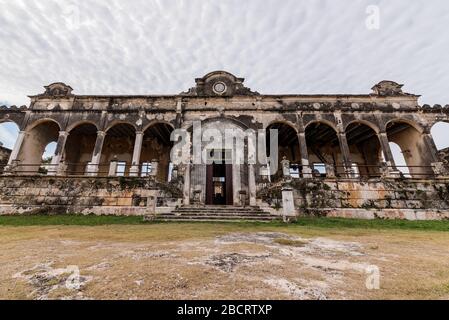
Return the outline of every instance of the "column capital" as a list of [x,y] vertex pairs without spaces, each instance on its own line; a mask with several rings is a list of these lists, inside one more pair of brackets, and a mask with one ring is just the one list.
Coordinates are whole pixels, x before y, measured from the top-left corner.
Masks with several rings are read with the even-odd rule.
[[101,130],[98,130],[97,132],[97,136],[102,136],[103,138],[106,134],[106,132]]
[[59,130],[59,136],[64,136],[66,137],[70,134],[66,131],[61,130],[60,132]]

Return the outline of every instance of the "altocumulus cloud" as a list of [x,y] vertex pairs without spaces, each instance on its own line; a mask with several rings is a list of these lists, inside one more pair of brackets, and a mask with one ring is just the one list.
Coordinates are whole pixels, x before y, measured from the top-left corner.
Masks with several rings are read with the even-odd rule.
[[[7,100],[14,104],[28,104],[27,94],[42,92],[42,86],[55,81],[63,81],[69,84],[80,94],[122,94],[177,93],[192,86],[194,78],[216,69],[223,69],[244,77],[248,86],[262,93],[368,93],[373,84],[385,78],[405,84],[404,90],[423,95],[421,103],[449,104],[449,54],[449,42],[446,24],[449,19],[449,3],[445,0],[377,0],[352,1],[349,5],[347,0],[282,0],[231,0],[215,1],[193,0],[131,0],[127,1],[113,0],[42,0],[38,1],[16,0],[0,0],[0,100]],[[366,27],[367,8],[374,4],[380,9],[380,27],[374,31]]]

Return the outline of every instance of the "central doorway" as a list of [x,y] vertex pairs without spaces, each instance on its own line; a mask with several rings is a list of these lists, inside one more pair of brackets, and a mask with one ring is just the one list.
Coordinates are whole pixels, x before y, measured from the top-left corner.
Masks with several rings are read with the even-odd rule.
[[[224,163],[227,156],[227,152],[222,151],[222,160],[217,161],[207,165],[206,170],[206,205],[232,205],[233,203],[232,171],[232,164]],[[213,157],[213,152],[210,152],[211,156]]]

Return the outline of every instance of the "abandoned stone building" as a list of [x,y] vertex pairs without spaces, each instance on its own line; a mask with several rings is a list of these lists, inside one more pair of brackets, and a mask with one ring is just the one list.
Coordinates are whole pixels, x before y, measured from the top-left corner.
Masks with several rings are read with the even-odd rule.
[[[195,86],[179,94],[134,96],[78,95],[65,83],[54,83],[47,86],[42,94],[30,96],[30,106],[0,108],[0,122],[15,122],[21,131],[0,177],[0,214],[42,213],[47,212],[138,215],[164,219],[217,219],[240,218],[265,220],[282,217],[289,219],[299,215],[310,215],[373,218],[449,219],[449,182],[447,161],[437,149],[430,132],[436,122],[449,122],[449,106],[418,105],[418,95],[403,92],[401,85],[391,81],[383,81],[373,86],[371,93],[363,94],[306,95],[302,94],[269,95],[261,94],[246,87],[243,79],[223,71],[215,71],[195,80]],[[264,164],[196,163],[172,164],[170,154],[173,146],[172,131],[182,128],[191,133],[194,121],[200,121],[203,129],[212,128],[221,132],[227,129],[278,130],[278,171],[272,175]],[[391,141],[400,147],[407,165],[403,169],[396,164],[390,146]],[[50,163],[42,163],[42,156],[47,145],[56,141],[56,148]],[[230,149],[219,150],[227,157],[232,157],[236,150]]]

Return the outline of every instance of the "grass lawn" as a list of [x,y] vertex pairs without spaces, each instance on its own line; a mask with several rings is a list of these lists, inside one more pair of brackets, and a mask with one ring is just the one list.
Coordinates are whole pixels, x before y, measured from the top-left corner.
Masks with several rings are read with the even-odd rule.
[[[268,223],[262,222],[251,222],[247,221],[237,222],[226,222],[225,225],[237,225],[241,227],[267,226],[285,228],[285,227],[294,228],[298,226],[306,227],[327,228],[334,228],[379,229],[377,230],[390,229],[419,230],[440,231],[449,231],[449,221],[419,221],[397,220],[381,220],[379,219],[373,220],[338,218],[301,218],[296,222],[289,224],[279,222],[272,222]],[[33,215],[31,216],[0,216],[0,226],[35,226],[58,225],[90,226],[115,225],[167,224],[171,222],[144,222],[141,216],[100,216],[90,215],[86,216],[80,215]],[[201,224],[202,222],[195,222]]]

